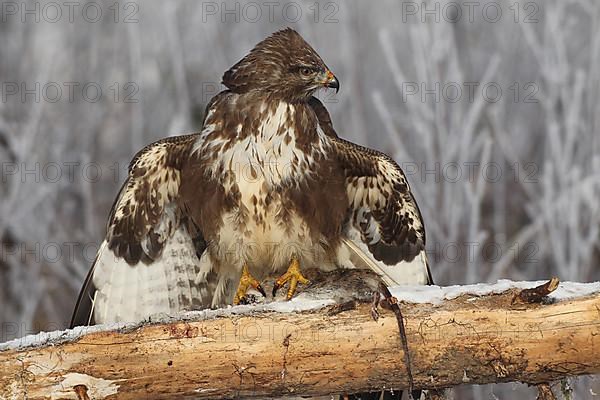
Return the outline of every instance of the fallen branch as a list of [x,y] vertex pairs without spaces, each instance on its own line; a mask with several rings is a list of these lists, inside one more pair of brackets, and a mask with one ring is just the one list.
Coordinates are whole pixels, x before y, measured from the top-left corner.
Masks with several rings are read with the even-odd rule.
[[[197,398],[272,397],[293,395],[312,396],[389,388],[406,389],[409,385],[396,318],[392,312],[383,309],[377,323],[371,316],[371,291],[378,283],[363,272],[355,271],[321,284],[317,283],[290,302],[281,302],[185,314],[182,320],[123,327],[83,328],[0,345],[0,398],[120,399],[171,398],[190,396]],[[537,385],[571,376],[600,373],[600,299],[600,284],[562,284],[543,304],[513,303],[523,288],[534,288],[541,283],[513,283],[504,281],[496,285],[471,286],[444,288],[393,288],[391,293],[400,300],[409,299],[420,304],[401,302],[415,388],[444,388],[466,383],[476,384],[516,381]]]
[[529,288],[521,290],[519,294],[513,299],[513,304],[518,302],[529,303],[541,303],[547,296],[558,288],[559,284],[558,278],[554,277],[552,279],[545,283],[539,286],[533,288]]

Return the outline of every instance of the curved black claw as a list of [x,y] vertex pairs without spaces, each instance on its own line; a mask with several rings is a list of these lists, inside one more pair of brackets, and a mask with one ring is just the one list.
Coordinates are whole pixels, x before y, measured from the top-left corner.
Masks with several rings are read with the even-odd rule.
[[255,289],[265,298],[267,297],[266,293],[262,286],[259,284],[258,284]]
[[272,296],[275,297],[277,292],[283,285],[279,285],[276,281],[275,283],[272,290]]
[[[256,304],[260,302],[258,295],[248,293],[242,297],[239,301],[240,306],[241,305],[247,305]],[[266,300],[266,293],[260,284],[258,286],[254,287]]]
[[300,264],[297,258],[293,257],[291,261],[287,271],[280,277],[276,280],[274,284],[272,294],[274,298],[279,288],[283,287],[285,284],[289,284],[289,286],[286,297],[286,300],[290,300],[296,292],[298,284],[302,284],[305,285],[309,283],[309,280],[304,277],[300,269]]

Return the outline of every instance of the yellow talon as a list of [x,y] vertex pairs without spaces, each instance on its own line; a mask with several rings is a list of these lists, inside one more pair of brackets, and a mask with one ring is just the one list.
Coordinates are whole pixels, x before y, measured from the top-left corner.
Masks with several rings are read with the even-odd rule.
[[248,269],[247,264],[244,264],[238,287],[233,301],[234,305],[240,304],[245,298],[248,288],[252,287],[257,290],[266,298],[266,293],[258,281],[249,273]]
[[309,283],[309,280],[304,277],[301,272],[300,267],[300,263],[296,257],[292,257],[290,264],[286,273],[277,279],[274,285],[272,293],[273,297],[275,297],[277,290],[287,283],[289,280],[289,286],[288,291],[286,296],[286,300],[290,300],[292,298],[296,291],[298,283],[305,285]]

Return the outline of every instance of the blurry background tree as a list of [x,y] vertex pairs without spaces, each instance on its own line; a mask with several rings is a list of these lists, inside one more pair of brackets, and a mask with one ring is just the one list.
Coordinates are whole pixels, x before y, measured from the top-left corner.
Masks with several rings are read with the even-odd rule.
[[[199,130],[207,101],[220,90],[220,75],[258,41],[281,27],[294,26],[318,51],[342,82],[340,94],[321,93],[339,133],[348,139],[386,151],[403,166],[421,205],[428,231],[428,248],[436,282],[443,285],[513,279],[543,279],[555,274],[562,280],[591,281],[599,278],[600,185],[600,113],[597,104],[600,92],[600,3],[594,0],[452,2],[444,0],[419,2],[303,1],[246,2],[148,1],[19,2],[7,0],[0,9],[0,241],[0,342],[44,330],[63,329],[68,323],[75,299],[103,234],[109,209],[125,176],[129,159],[144,145],[165,136]],[[524,398],[535,394],[521,384],[457,388],[456,399]],[[590,377],[574,384],[576,398],[591,398],[598,384]]]

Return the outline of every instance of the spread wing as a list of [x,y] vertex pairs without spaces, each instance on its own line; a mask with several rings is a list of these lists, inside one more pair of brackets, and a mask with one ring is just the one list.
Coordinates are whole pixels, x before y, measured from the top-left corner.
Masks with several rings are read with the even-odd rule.
[[201,307],[207,294],[206,282],[196,282],[196,278],[202,266],[199,259],[206,247],[202,235],[192,224],[184,211],[178,206],[182,170],[198,135],[193,134],[163,139],[147,146],[136,155],[130,164],[128,176],[113,205],[108,221],[106,237],[100,247],[93,265],[81,291],[72,320],[72,326],[121,321],[138,321],[157,313],[169,313]]
[[347,227],[348,237],[346,244],[355,252],[361,250],[376,261],[368,266],[374,269],[378,269],[388,284],[414,283],[419,284],[432,283],[425,251],[425,231],[422,217],[404,173],[392,159],[383,153],[357,145],[340,138],[332,138],[334,151],[345,177],[350,210]]

